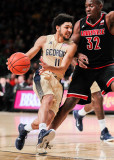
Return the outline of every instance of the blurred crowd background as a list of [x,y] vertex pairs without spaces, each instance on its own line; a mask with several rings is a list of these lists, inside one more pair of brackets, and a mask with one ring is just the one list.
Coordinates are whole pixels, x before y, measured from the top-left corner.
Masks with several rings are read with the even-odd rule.
[[[7,58],[11,55],[16,52],[21,52],[26,53],[34,44],[34,43],[39,36],[44,35],[51,34],[52,32],[51,24],[54,17],[59,13],[66,13],[70,14],[74,16],[76,21],[85,16],[85,12],[84,5],[85,1],[83,0],[62,0],[58,1],[54,0],[5,0],[0,2],[0,78],[0,102],[2,101],[6,107],[4,110],[9,110],[7,107],[7,103],[10,103],[12,98],[13,97],[15,93],[17,88],[22,87],[32,87],[32,78],[35,71],[38,67],[39,57],[40,57],[40,53],[34,57],[31,61],[31,67],[30,69],[25,75],[21,76],[17,76],[13,74],[9,71],[8,72],[6,64]],[[104,0],[104,8],[103,10],[108,13],[109,11],[114,10],[114,0]],[[64,85],[67,89],[70,82],[70,77],[69,77],[72,72],[73,68],[70,66],[68,69],[62,82]],[[8,92],[7,96],[5,95],[6,89],[3,92],[3,86],[7,85],[5,84],[10,85]],[[9,100],[6,104],[6,98],[7,100],[9,96]],[[4,108],[0,108],[1,111]]]

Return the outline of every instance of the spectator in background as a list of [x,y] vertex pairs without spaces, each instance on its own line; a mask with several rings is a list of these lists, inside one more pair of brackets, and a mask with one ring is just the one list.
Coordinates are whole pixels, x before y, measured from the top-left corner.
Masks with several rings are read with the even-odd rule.
[[10,111],[11,109],[12,101],[11,100],[13,97],[13,88],[10,84],[6,82],[6,78],[5,77],[1,77],[0,80],[0,110],[3,111],[1,110],[6,111]]
[[31,88],[32,90],[33,82],[33,78],[29,77],[28,76],[27,83],[28,84],[27,88]]
[[19,75],[17,79],[17,83],[14,87],[13,90],[14,95],[15,94],[17,90],[25,88],[28,86],[27,82],[25,80],[25,76],[23,75]]
[[16,75],[12,73],[11,72],[9,79],[9,83],[13,86],[15,86],[17,83],[17,75]]

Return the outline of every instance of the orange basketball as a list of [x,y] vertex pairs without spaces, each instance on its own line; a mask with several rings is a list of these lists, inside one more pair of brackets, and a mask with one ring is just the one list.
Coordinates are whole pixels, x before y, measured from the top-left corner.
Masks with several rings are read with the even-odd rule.
[[17,75],[21,75],[26,73],[30,68],[30,61],[29,57],[25,55],[26,54],[19,52],[15,52],[17,53],[12,54],[8,60],[8,67],[11,72]]

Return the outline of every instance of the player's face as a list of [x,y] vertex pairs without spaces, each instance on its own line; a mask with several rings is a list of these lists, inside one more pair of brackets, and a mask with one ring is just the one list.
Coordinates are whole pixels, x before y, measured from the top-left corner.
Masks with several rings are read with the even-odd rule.
[[101,12],[101,8],[102,9],[100,4],[97,3],[96,0],[86,0],[85,7],[86,13],[89,18],[92,19],[96,18]]
[[59,32],[60,36],[63,36],[61,37],[65,40],[69,40],[69,39],[71,36],[73,27],[71,22],[66,22],[60,26]]

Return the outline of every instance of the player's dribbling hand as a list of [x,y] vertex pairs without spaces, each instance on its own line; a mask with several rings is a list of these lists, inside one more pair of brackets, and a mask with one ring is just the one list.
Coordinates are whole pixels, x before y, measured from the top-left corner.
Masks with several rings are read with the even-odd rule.
[[40,76],[44,71],[48,70],[48,66],[47,63],[45,63],[42,56],[41,55],[40,61],[42,62],[39,63],[42,67],[39,71]]
[[88,59],[89,58],[85,55],[81,53],[79,53],[78,56],[78,61],[79,65],[81,68],[85,68],[86,70],[87,66],[86,64],[89,64]]

